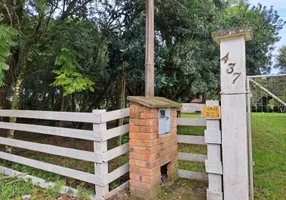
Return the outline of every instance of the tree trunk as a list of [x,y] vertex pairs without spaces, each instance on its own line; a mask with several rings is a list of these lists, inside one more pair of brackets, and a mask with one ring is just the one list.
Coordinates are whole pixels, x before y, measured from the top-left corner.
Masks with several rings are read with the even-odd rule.
[[[25,63],[22,67],[20,72],[17,78],[17,79],[14,90],[13,99],[11,107],[11,110],[16,110],[18,109],[20,105],[20,101],[21,95],[22,85],[24,77],[27,67],[27,66]],[[14,137],[14,130],[9,130],[8,137],[9,138],[13,139]],[[10,119],[10,123],[16,123],[17,118],[15,117],[11,117]],[[6,146],[6,148],[7,152],[12,153],[12,148],[8,146]]]
[[[126,87],[125,72],[125,61],[123,61],[122,70],[121,86],[121,92],[120,105],[120,109],[126,108],[125,107],[126,98],[125,100]],[[120,118],[122,119],[119,119],[119,126],[122,126],[124,123],[124,118]],[[119,145],[122,145],[122,139],[123,135],[120,135],[119,140]]]
[[[65,98],[63,88],[62,90],[61,105],[61,112],[64,112],[65,110]],[[59,127],[64,127],[64,121],[60,121],[59,123]]]

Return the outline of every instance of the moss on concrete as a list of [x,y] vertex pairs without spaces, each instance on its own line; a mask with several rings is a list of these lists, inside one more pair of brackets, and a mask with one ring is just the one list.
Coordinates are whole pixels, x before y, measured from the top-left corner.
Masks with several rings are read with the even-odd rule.
[[135,96],[129,96],[128,99],[129,100],[145,106],[153,108],[177,108],[181,107],[181,104],[171,100],[167,99],[163,97],[153,97]]

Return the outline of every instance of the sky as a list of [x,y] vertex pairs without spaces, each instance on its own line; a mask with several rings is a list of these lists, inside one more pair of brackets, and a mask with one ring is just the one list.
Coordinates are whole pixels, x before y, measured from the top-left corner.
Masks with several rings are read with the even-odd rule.
[[[249,0],[248,2],[253,5],[258,5],[256,4],[260,3],[264,6],[268,6],[267,7],[273,6],[274,10],[276,10],[280,16],[283,20],[286,20],[286,0]],[[276,45],[275,54],[279,48],[284,45],[286,45],[286,25],[283,30],[280,31],[281,40],[277,43],[276,42],[275,47]],[[272,73],[275,73],[275,71],[272,71]]]

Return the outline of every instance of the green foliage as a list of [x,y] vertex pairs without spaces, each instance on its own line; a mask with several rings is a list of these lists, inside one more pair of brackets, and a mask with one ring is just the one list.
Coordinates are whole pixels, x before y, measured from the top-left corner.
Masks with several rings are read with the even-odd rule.
[[279,69],[281,73],[286,73],[286,46],[281,47],[278,51],[278,55],[276,57],[277,64],[274,66]]
[[125,135],[122,137],[122,144],[125,144],[129,142],[129,136]]
[[62,48],[60,53],[57,57],[55,63],[57,66],[61,66],[61,70],[53,70],[53,73],[57,75],[54,82],[50,85],[55,86],[59,86],[63,87],[64,91],[64,95],[68,95],[73,93],[75,92],[79,92],[87,90],[94,91],[93,87],[92,87],[94,84],[93,80],[92,82],[89,78],[83,76],[82,74],[78,73],[77,68],[79,68],[79,64],[76,58],[80,56],[76,54],[65,48]]
[[247,74],[250,75],[254,75],[264,73],[269,73],[271,69],[272,61],[272,55],[274,48],[274,44],[280,40],[279,31],[284,27],[285,23],[280,17],[273,7],[268,8],[259,3],[259,4],[255,6],[251,6],[243,1],[244,2],[237,3],[233,6],[229,6],[225,8],[223,26],[226,28],[241,26],[248,26],[252,28],[254,36],[252,41],[246,43]]
[[[92,0],[82,1],[62,1],[32,0],[30,1],[15,1],[13,6],[8,4],[8,8],[18,8],[9,12],[13,14],[13,27],[17,28],[23,37],[19,37],[18,45],[12,48],[13,55],[9,57],[10,73],[4,73],[2,68],[7,68],[6,56],[5,65],[1,65],[0,75],[2,82],[4,74],[7,87],[1,87],[5,91],[7,107],[13,90],[13,84],[24,65],[27,69],[23,77],[20,109],[60,110],[62,101],[67,111],[80,111],[89,112],[95,108],[106,108],[110,110],[118,109],[120,105],[121,92],[120,83],[122,79],[126,80],[126,96],[144,95],[145,73],[145,1],[137,0],[97,1]],[[190,102],[194,96],[201,95],[218,99],[220,90],[219,46],[212,40],[211,33],[218,30],[246,25],[252,27],[254,34],[254,39],[246,44],[247,71],[248,75],[266,73],[270,70],[273,47],[274,43],[280,40],[279,32],[283,27],[285,23],[272,7],[268,8],[261,5],[250,6],[246,0],[233,0],[229,1],[211,0],[183,0],[169,1],[157,0],[155,6],[155,95],[160,96],[182,102]],[[0,11],[4,11],[3,20],[4,24],[10,24],[9,16],[4,9]],[[63,90],[66,96],[63,101],[59,89]],[[57,9],[60,4],[62,9]],[[125,67],[123,71],[123,62]]]
[[43,189],[38,187],[34,185],[33,184],[31,180],[26,181],[22,179],[12,178],[3,177],[2,180],[0,176],[0,198],[1,200],[12,199],[22,199],[22,196],[31,194],[30,195],[32,196],[31,200],[42,199],[56,199],[60,196],[59,193],[61,189],[64,185],[62,184],[58,184],[53,188]]
[[119,185],[119,181],[114,181],[109,184],[109,189],[112,190],[118,187],[119,187],[120,183]]
[[9,69],[9,65],[7,63],[7,59],[11,54],[10,49],[11,47],[16,45],[16,43],[14,40],[15,36],[18,34],[16,30],[10,27],[3,25],[0,24],[0,65],[0,87],[4,85],[3,78],[4,80],[4,72]]

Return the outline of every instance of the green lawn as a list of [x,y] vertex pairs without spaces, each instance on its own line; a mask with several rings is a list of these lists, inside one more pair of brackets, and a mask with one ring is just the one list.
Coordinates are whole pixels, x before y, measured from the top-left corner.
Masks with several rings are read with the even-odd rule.
[[286,197],[286,114],[268,113],[252,113],[253,147],[253,156],[255,164],[254,169],[254,178],[255,194],[255,198],[263,200],[266,199],[284,200]]
[[[270,113],[252,113],[253,148],[253,157],[255,162],[254,173],[255,199],[264,200],[282,200],[286,199],[286,114]],[[206,147],[201,145],[185,145],[179,144],[179,152],[187,152],[201,154],[206,154]],[[203,135],[204,127],[186,127],[182,126],[178,128],[178,134],[187,135]],[[198,171],[204,171],[204,165],[200,163],[183,161],[179,161],[179,168],[187,170]],[[179,117],[188,118],[197,118],[201,115],[184,114]]]

